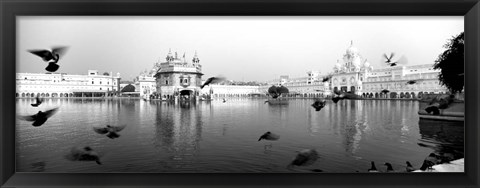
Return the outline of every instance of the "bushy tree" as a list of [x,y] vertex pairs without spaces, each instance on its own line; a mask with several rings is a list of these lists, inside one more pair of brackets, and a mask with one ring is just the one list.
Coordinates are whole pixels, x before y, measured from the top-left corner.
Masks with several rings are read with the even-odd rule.
[[440,69],[439,80],[441,84],[449,89],[451,93],[462,92],[464,85],[464,32],[463,32],[449,40],[443,47],[448,48],[441,54],[439,56],[434,65],[434,69]]
[[283,86],[278,86],[280,87],[275,86],[271,86],[267,91],[273,98],[277,98],[278,97],[282,95],[280,94],[288,93],[289,93],[289,92],[288,88],[287,88]]
[[120,91],[123,92],[135,92],[135,86],[134,86],[130,84],[128,85],[127,85]]

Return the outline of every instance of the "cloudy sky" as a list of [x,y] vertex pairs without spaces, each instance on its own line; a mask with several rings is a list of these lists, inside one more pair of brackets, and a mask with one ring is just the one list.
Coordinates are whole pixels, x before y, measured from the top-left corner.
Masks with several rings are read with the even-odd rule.
[[164,61],[169,49],[181,56],[185,53],[190,62],[196,50],[206,76],[224,75],[230,79],[242,81],[267,81],[286,74],[292,77],[306,76],[307,71],[316,70],[326,73],[331,72],[335,63],[342,58],[351,41],[363,57],[367,59],[374,68],[386,67],[382,62],[382,54],[393,52],[399,57],[403,55],[407,57],[408,63],[412,65],[433,63],[440,53],[444,50],[443,45],[451,38],[464,30],[463,17],[331,17],[320,16],[314,17],[197,17],[169,17],[165,16],[155,17],[60,17],[56,16],[42,17],[19,16],[17,20],[17,72],[42,73],[46,65],[40,58],[28,52],[29,49],[46,49],[55,46],[69,46],[69,50],[60,63],[61,67],[57,72],[72,74],[85,74],[91,69],[103,72],[119,72],[123,80],[131,80],[145,69],[150,70],[157,61]]

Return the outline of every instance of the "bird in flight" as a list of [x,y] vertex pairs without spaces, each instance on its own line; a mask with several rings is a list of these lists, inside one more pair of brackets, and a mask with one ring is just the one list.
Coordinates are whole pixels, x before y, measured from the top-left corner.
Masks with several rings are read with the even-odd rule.
[[409,80],[411,81],[407,81],[406,85],[410,85],[418,83],[417,82],[417,80]]
[[262,135],[261,136],[258,140],[259,141],[263,140],[262,139],[271,141],[275,141],[279,139],[280,137],[279,135],[272,133],[269,131],[267,132]]
[[104,127],[93,127],[93,129],[96,133],[101,134],[106,134],[106,136],[112,139],[114,139],[120,137],[120,135],[118,133],[126,127],[126,125],[119,126],[115,126],[107,125]]
[[396,53],[391,53],[390,56],[387,56],[387,54],[383,54],[384,60],[387,65],[392,66],[390,67],[397,66],[399,64],[407,64],[408,61],[405,56],[403,56],[399,59],[396,61],[394,61],[392,60],[395,54]]
[[58,62],[63,56],[65,53],[68,47],[55,47],[50,50],[42,49],[44,50],[30,50],[28,51],[42,58],[42,60],[48,63],[48,66],[44,69],[50,72],[54,72],[58,70],[59,67]]
[[57,112],[58,108],[53,108],[55,109],[51,109],[44,112],[40,111],[37,112],[39,113],[29,116],[19,116],[20,119],[27,121],[33,121],[33,123],[32,125],[36,127],[43,125],[47,120]]
[[218,76],[216,77],[212,77],[208,78],[200,88],[203,89],[206,85],[218,83],[223,81],[227,79],[224,77]]
[[324,106],[325,108],[326,102],[325,100],[317,100],[311,105],[314,109],[315,108],[316,111],[320,111]]
[[94,161],[99,165],[101,165],[100,158],[99,154],[92,149],[91,147],[87,146],[83,148],[73,147],[69,153],[65,156],[66,159],[72,161]]
[[43,101],[43,99],[39,99],[41,98],[37,95],[36,99],[36,103],[32,104],[31,105],[31,106],[36,107],[38,107]]
[[303,150],[298,152],[296,157],[293,160],[287,167],[287,168],[291,168],[294,166],[308,166],[313,164],[319,157],[319,155],[316,150],[312,149],[305,149]]

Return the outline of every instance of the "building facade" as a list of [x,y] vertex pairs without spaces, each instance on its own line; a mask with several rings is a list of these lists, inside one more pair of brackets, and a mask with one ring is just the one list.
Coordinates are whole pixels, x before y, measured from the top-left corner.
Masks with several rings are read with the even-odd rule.
[[45,97],[77,97],[110,96],[120,91],[120,73],[117,73],[114,77],[112,73],[104,74],[98,74],[98,70],[88,70],[87,75],[71,75],[63,73],[16,73],[16,97],[34,97],[38,96]]
[[155,75],[154,75],[156,83],[156,92],[163,98],[167,98],[167,99],[179,97],[186,98],[193,98],[199,96],[200,91],[200,87],[202,83],[202,67],[199,62],[200,61],[198,57],[196,52],[191,62],[186,61],[185,54],[180,59],[175,51],[175,56],[172,55],[170,50],[166,58],[166,62],[160,62],[155,64],[154,69],[157,70]]
[[[367,98],[411,98],[418,97],[425,93],[447,93],[447,88],[440,85],[438,78],[439,70],[433,70],[433,64],[388,67],[379,69],[374,69],[367,60],[361,56],[358,49],[354,47],[352,43],[343,56],[342,62],[338,61],[335,65],[332,73],[326,74],[322,74],[318,71],[308,71],[305,77],[290,78],[287,76],[282,76],[278,79],[268,81],[268,87],[261,87],[260,91],[265,92],[272,85],[282,85],[288,88],[290,92],[289,96],[316,97],[324,97],[332,94],[333,90],[340,90],[346,92],[352,92],[360,96]],[[327,75],[332,75],[331,79],[327,82],[322,82]],[[389,90],[390,94],[381,94],[383,89]],[[417,84],[406,84],[411,80],[416,80]]]

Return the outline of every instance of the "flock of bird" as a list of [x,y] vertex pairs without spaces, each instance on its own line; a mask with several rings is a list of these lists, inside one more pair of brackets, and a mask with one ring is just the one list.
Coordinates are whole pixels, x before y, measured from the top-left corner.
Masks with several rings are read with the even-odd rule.
[[[28,51],[42,58],[42,60],[49,64],[47,66],[45,69],[49,72],[54,72],[58,70],[60,66],[58,64],[59,61],[63,56],[68,48],[69,47],[55,47],[50,50],[45,49],[39,50],[30,50]],[[73,147],[70,152],[65,155],[65,158],[71,161],[94,161],[101,166],[100,155],[89,146],[84,147]],[[22,120],[33,122],[32,125],[35,127],[40,127],[51,117],[58,111],[58,107],[43,111],[38,111],[36,114],[24,116],[19,115],[18,118]],[[105,135],[112,140],[121,136],[117,133],[124,129],[127,125],[115,126],[107,125],[104,127],[93,127],[93,131],[99,134]],[[31,104],[32,107],[38,107],[45,101],[37,95],[35,103]]]
[[[70,152],[65,155],[65,158],[72,161],[94,161],[98,164],[101,165],[100,159],[100,155],[89,146],[86,146],[82,148],[77,147],[73,147]],[[35,127],[39,127],[46,123],[47,120],[51,117],[58,111],[58,107],[51,109],[44,111],[46,112],[38,111],[36,114],[32,115],[23,116],[19,115],[18,118],[22,120],[33,122],[32,125]],[[111,139],[119,138],[121,136],[117,133],[121,131],[126,127],[126,125],[116,126],[107,125],[104,127],[93,127],[93,131],[99,134],[105,135]],[[43,103],[43,99],[38,96],[36,98],[36,103],[31,104],[32,107],[39,107]]]
[[[28,50],[32,53],[42,58],[49,65],[44,69],[50,72],[56,72],[59,68],[58,62],[66,51],[67,47],[56,47],[49,50]],[[94,161],[101,166],[100,155],[89,146],[82,147],[73,147],[69,153],[64,157],[71,161]],[[298,153],[286,168],[291,169],[295,166],[308,166],[314,164],[320,156],[315,149],[305,149],[296,152]],[[43,112],[41,111],[33,115],[25,116],[19,116],[19,119],[32,122],[33,127],[39,127],[43,124],[58,111],[58,107]],[[117,126],[106,125],[105,127],[94,127],[93,132],[104,135],[110,139],[114,139],[121,136],[117,133],[124,129],[127,125]],[[420,169],[424,171],[430,169],[434,165],[439,163],[438,156],[433,153],[431,153],[424,161]],[[346,92],[335,90],[332,99],[334,103],[344,99],[352,99],[356,97],[354,93]],[[259,141],[265,140],[270,141],[276,141],[280,139],[279,135],[269,131],[260,136]],[[225,76],[209,77],[201,86],[202,90],[207,85],[221,82],[225,80]],[[326,106],[326,101],[317,99],[311,106],[317,111],[319,111]],[[402,62],[392,62],[391,60],[395,54],[392,53],[389,57],[385,53],[386,63],[391,66],[395,66]],[[34,104],[31,104],[32,107],[38,107],[44,102],[38,95]],[[411,172],[415,170],[409,161],[407,161],[406,172]],[[371,167],[367,172],[379,172],[376,167],[373,161],[371,163]],[[390,163],[383,163],[387,167],[386,172],[392,172],[394,171]],[[321,81],[328,82],[333,76],[329,75]],[[412,80],[407,82],[407,84],[414,84],[418,81]],[[319,169],[312,169],[313,172],[323,172]],[[381,93],[388,93],[388,90],[382,90]],[[223,100],[224,104],[226,101],[224,98]]]

